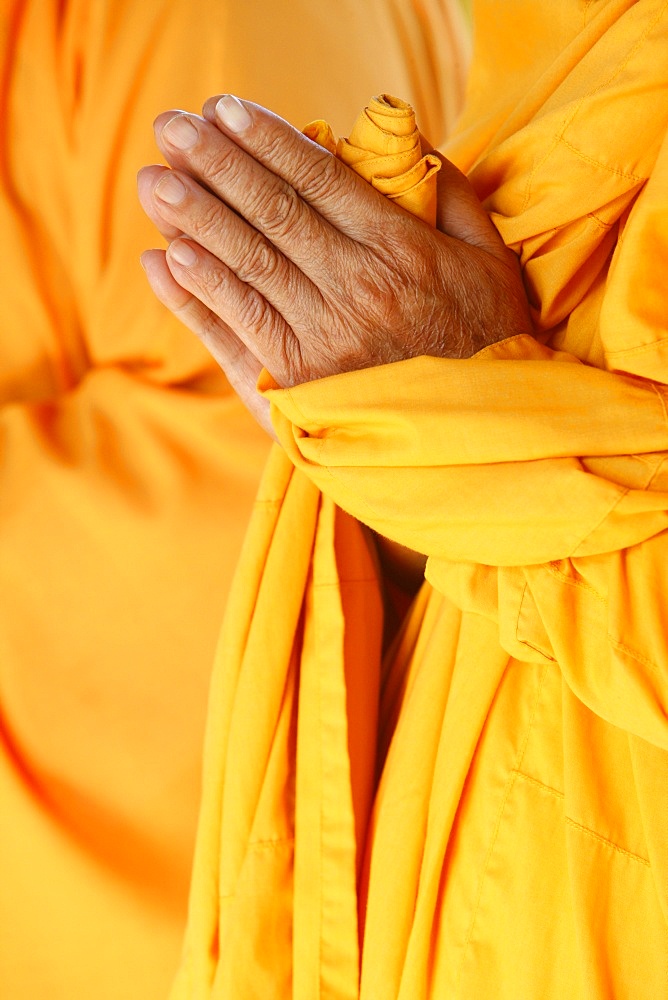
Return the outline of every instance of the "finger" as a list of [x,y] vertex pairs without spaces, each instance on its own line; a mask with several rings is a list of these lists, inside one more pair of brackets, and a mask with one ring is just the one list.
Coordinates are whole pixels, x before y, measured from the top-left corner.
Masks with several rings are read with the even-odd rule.
[[149,165],[140,169],[137,176],[137,188],[140,204],[147,215],[165,239],[169,241],[183,234],[181,230],[165,220],[155,203],[153,196],[153,191],[158,181],[169,168],[162,165]]
[[[325,219],[337,230],[354,239],[367,228],[358,219],[362,203],[366,212],[383,212],[387,206],[386,199],[331,153],[273,113],[251,102],[241,101],[229,94],[208,99],[203,108],[204,117],[241,152],[245,152],[256,162],[281,179],[320,216]],[[233,153],[235,162],[239,162],[238,154]],[[243,187],[238,193],[243,196]]]
[[437,229],[454,238],[478,247],[503,260],[508,252],[500,236],[467,178],[457,167],[436,150],[430,151],[440,159],[442,167],[437,176],[438,191],[437,198]]
[[203,115],[239,146],[294,189],[310,206],[337,229],[356,240],[360,230],[355,214],[347,207],[362,197],[373,208],[385,208],[385,199],[335,156],[271,111],[249,101],[243,101],[229,94],[208,98],[203,107]]
[[177,283],[197,298],[207,309],[213,313],[236,335],[263,366],[267,368],[279,385],[286,386],[296,384],[304,380],[303,376],[299,344],[291,328],[284,318],[260,292],[243,281],[215,255],[191,240],[178,239],[168,246],[166,254],[167,265]]
[[148,178],[143,194],[151,203],[152,215],[160,218],[177,233],[181,232],[191,237],[233,271],[240,280],[252,286],[284,316],[290,324],[293,320],[292,311],[297,304],[308,312],[313,309],[319,296],[311,282],[264,236],[248,224],[220,200],[184,173],[167,169]]
[[432,154],[438,157],[441,162],[441,169],[438,175],[437,228],[448,235],[480,247],[496,255],[506,249],[502,240],[466,176],[450,161],[445,158],[429,141],[423,134],[419,132],[422,155]]
[[176,282],[167,265],[165,252],[160,250],[150,250],[142,254],[141,261],[152,289],[158,299],[202,341],[224,372],[232,387],[255,418],[273,439],[277,440],[269,416],[270,407],[268,401],[258,393],[256,386],[263,365],[220,319],[200,301]]
[[[246,152],[232,139],[211,123],[197,116],[168,112],[159,116],[154,123],[158,145],[170,164],[196,177],[200,183],[245,219],[310,277],[316,280],[323,275],[323,248],[341,245],[345,238],[287,182],[276,172]],[[330,173],[329,161],[334,160],[331,154],[302,137],[312,148],[312,172],[320,184]],[[288,130],[293,131],[287,124],[276,118]],[[343,214],[338,204],[337,217]],[[191,143],[186,147],[179,145],[185,142]]]

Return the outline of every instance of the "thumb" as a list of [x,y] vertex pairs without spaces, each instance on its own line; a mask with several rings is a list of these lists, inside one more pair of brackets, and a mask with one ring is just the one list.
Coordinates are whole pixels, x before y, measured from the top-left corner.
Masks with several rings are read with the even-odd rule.
[[441,169],[437,176],[437,229],[451,237],[478,247],[496,257],[505,258],[508,252],[502,239],[467,178],[455,165],[436,150],[430,147],[428,142],[421,136],[421,142],[423,153],[429,152],[441,161]]
[[508,251],[502,239],[467,178],[457,167],[440,154],[436,153],[442,165],[437,177],[437,228],[449,236],[478,247],[497,257],[505,257]]

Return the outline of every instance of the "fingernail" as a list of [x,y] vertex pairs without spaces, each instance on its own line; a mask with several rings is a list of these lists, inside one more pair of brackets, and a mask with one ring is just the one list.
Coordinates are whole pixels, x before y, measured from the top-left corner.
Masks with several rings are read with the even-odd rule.
[[188,267],[193,265],[197,259],[197,255],[193,248],[187,243],[178,240],[171,243],[169,247],[169,256],[179,264]]
[[237,98],[231,95],[224,95],[219,100],[216,106],[216,114],[226,128],[230,131],[237,133],[241,132],[249,128],[252,123],[250,115],[246,109]]
[[171,205],[177,205],[182,201],[186,194],[186,189],[183,183],[172,172],[168,172],[159,180],[155,187],[155,194],[162,200]]
[[198,130],[187,116],[181,114],[174,117],[163,127],[162,136],[172,145],[180,149],[187,149],[193,146],[197,142],[198,136]]

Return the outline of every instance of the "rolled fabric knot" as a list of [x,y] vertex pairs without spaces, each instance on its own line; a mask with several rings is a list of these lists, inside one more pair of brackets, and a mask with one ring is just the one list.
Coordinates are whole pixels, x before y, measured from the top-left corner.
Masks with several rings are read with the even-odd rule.
[[316,120],[305,127],[304,134],[336,155],[380,192],[432,226],[436,224],[437,192],[437,174],[441,166],[439,158],[431,153],[423,155],[413,109],[406,101],[384,94],[372,99],[358,118],[348,138],[336,139],[329,125],[324,120]]

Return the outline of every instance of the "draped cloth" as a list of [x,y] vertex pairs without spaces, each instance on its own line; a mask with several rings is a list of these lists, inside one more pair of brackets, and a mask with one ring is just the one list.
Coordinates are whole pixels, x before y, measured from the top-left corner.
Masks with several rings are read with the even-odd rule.
[[[211,695],[200,824],[183,961],[171,998],[358,998],[369,1000],[493,997],[645,998],[665,995],[668,966],[668,639],[664,620],[668,593],[668,297],[663,266],[668,255],[668,2],[652,0],[546,4],[477,2],[476,44],[466,112],[446,152],[467,174],[507,244],[519,255],[537,334],[512,336],[467,360],[420,358],[279,390],[265,373],[261,382],[283,450],[274,449],[267,465],[222,632]],[[381,658],[381,588],[365,525],[428,556],[425,582],[387,655]]]
[[[449,132],[462,95],[466,46],[454,3],[437,0],[343,0],[329,6],[298,0],[286,4],[189,0],[6,0],[0,4],[0,226],[6,246],[0,258],[0,698],[0,995],[12,1000],[163,1000],[173,979],[183,934],[199,800],[201,755],[209,677],[228,590],[269,448],[266,436],[252,421],[204,347],[155,298],[138,263],[140,252],[161,241],[136,200],[136,170],[157,158],[151,121],[170,106],[198,111],[209,96],[226,90],[256,100],[299,123],[327,108],[337,129],[354,116],[366,95],[379,86],[409,94],[435,137]],[[436,49],[452,53],[445,66],[432,64]]]

